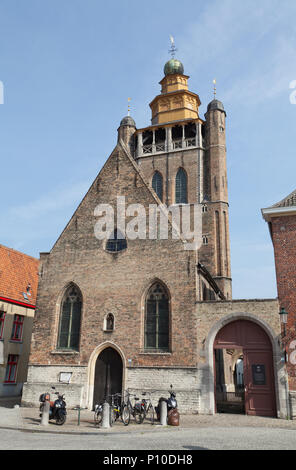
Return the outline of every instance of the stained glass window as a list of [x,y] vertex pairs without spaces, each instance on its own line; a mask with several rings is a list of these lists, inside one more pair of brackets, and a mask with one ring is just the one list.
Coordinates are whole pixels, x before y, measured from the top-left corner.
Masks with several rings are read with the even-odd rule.
[[66,349],[79,350],[80,327],[81,319],[82,297],[80,292],[76,286],[72,285],[67,290],[64,297],[61,307],[61,313],[59,333],[58,344],[58,349]]
[[167,351],[169,350],[169,298],[166,289],[159,283],[155,283],[149,290],[146,298],[145,321],[145,349]]

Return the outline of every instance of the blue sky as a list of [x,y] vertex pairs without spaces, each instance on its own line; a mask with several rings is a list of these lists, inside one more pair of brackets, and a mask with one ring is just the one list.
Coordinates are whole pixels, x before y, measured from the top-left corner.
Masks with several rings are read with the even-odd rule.
[[227,114],[227,145],[233,290],[234,298],[263,298],[276,297],[273,251],[267,225],[262,219],[260,209],[277,202],[295,189],[296,152],[295,148],[296,106],[290,103],[290,83],[296,79],[296,30],[295,26],[296,4],[293,0],[202,0],[167,1],[115,0],[109,3],[99,0],[0,0],[0,79],[4,86],[4,104],[0,104],[1,212],[0,243],[37,257],[41,251],[49,251],[102,166],[116,144],[118,124],[127,113],[127,98],[132,96],[132,114],[138,128],[151,124],[149,102],[159,93],[164,64],[169,58],[169,35],[173,35],[178,49],[176,57],[183,62],[186,74],[190,75],[189,88],[200,95],[202,103],[200,110],[202,118],[212,97],[212,79],[217,79],[217,97],[223,101]]

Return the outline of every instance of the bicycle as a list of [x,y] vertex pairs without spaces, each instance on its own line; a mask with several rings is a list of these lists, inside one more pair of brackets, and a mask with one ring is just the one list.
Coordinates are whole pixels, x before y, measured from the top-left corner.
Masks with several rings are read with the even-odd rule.
[[101,404],[96,404],[95,407],[94,414],[94,418],[95,426],[100,426],[102,422],[103,412],[103,405]]
[[154,408],[151,399],[151,393],[149,392],[144,392],[143,391],[142,396],[150,395],[148,399],[142,399],[142,405],[144,409],[144,419],[146,419],[152,424],[154,424]]
[[[128,407],[130,415],[132,415],[134,418],[137,424],[141,424],[144,420],[145,416],[145,412],[143,404],[139,401],[139,399],[135,394],[131,394],[128,389],[127,391],[126,389],[127,401],[125,405]],[[135,400],[135,404],[133,406],[129,397],[133,396]]]
[[129,424],[130,420],[130,411],[127,405],[123,402],[121,402],[121,394],[119,393],[115,393],[117,394],[110,395],[111,399],[110,412],[110,426],[114,426],[112,425],[121,417],[122,422],[126,426]]

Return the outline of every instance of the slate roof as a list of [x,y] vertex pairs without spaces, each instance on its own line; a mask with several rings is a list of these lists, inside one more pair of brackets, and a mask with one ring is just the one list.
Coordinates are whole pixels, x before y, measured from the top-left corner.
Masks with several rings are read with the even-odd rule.
[[[10,248],[4,246],[0,244],[0,297],[8,298],[8,299],[32,305],[36,305],[36,299],[38,283],[38,276],[39,260],[35,258]],[[26,293],[29,286],[28,294],[26,299],[23,294]]]
[[283,207],[287,207],[296,206],[296,190],[295,190],[285,198],[279,202],[270,207],[272,208]]

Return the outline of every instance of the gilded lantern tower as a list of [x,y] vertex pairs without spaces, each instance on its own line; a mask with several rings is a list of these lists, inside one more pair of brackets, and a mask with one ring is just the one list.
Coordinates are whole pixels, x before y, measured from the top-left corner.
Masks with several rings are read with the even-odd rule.
[[[215,99],[208,106],[205,120],[200,117],[199,110],[201,103],[199,95],[188,90],[188,75],[184,74],[183,64],[173,57],[164,65],[164,78],[160,81],[161,93],[154,98],[150,105],[152,113],[151,125],[137,130],[134,122],[130,117],[124,118],[124,126],[130,137],[128,143],[137,162],[161,201],[168,206],[175,204],[202,205],[202,236],[203,243],[198,253],[197,262],[208,271],[217,284],[224,298],[230,299],[232,295],[231,284],[229,230],[227,179],[225,135],[225,122],[226,114],[222,103]],[[208,290],[200,286],[198,297],[202,300],[211,300]]]

